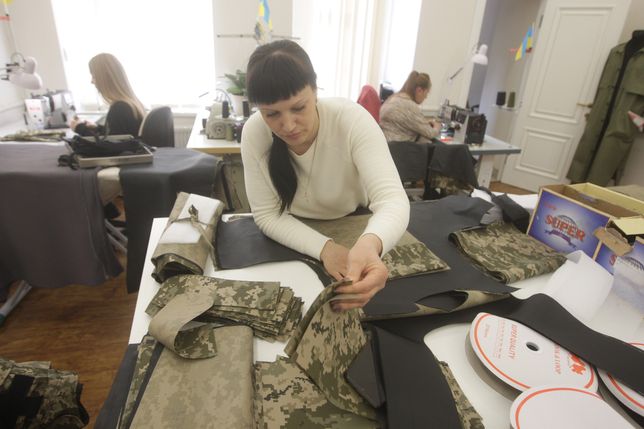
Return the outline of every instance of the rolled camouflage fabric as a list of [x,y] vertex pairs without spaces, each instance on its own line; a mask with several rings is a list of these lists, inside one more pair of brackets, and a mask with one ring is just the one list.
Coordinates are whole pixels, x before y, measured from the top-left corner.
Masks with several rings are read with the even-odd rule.
[[180,274],[203,274],[209,255],[216,270],[218,266],[214,249],[217,224],[225,206],[221,201],[197,195],[181,192],[177,197],[166,226],[152,257],[155,268],[152,274],[153,278],[160,283],[170,277]]
[[[385,254],[382,259],[389,272],[388,278],[390,279],[446,270],[450,267],[410,233],[406,231],[393,249]],[[323,220],[301,219],[302,222],[324,235],[332,239],[338,244],[350,249],[361,236],[367,225],[371,215],[354,215],[332,220]]]
[[366,338],[361,326],[357,309],[337,313],[332,310],[329,301],[333,296],[337,283],[325,288],[318,296],[294,334],[285,349],[286,353],[304,370],[331,403],[341,409],[371,419],[375,419],[375,412],[346,380],[344,376],[347,369],[355,357],[366,343]]
[[215,355],[217,351],[213,327],[208,324],[188,329],[182,329],[187,324],[203,313],[213,305],[217,291],[212,283],[200,283],[195,285],[182,293],[175,296],[151,319],[148,332],[166,347],[186,359],[198,359],[211,357]]
[[482,418],[469,401],[460,387],[447,363],[439,360],[439,366],[447,382],[455,402],[456,407],[463,429],[485,429]]
[[33,429],[47,427],[81,428],[86,426],[89,421],[89,416],[80,402],[80,395],[82,387],[75,372],[58,370],[51,368],[49,362],[30,362],[18,363],[0,357],[0,427]]
[[208,359],[186,360],[167,349],[163,350],[135,410],[130,428],[249,428],[254,426],[253,403],[252,361],[253,357],[252,330],[244,326],[228,326],[214,329],[216,340],[221,346],[217,356]]
[[149,335],[145,335],[138,346],[137,351],[137,358],[132,377],[125,404],[119,420],[119,428],[125,428],[131,419],[137,398],[142,387],[144,378],[148,370],[153,352],[157,344],[156,339]]
[[10,134],[0,137],[0,141],[22,141],[29,142],[27,141],[36,142],[61,142],[67,133],[63,130],[22,130],[12,134]]
[[510,223],[494,223],[486,226],[479,226],[465,229],[451,233],[449,237],[463,253],[467,255],[474,263],[478,267],[493,277],[505,283],[511,283],[528,278],[555,271],[566,261],[565,256],[532,237],[520,231]]
[[378,427],[377,423],[361,416],[341,410],[331,403],[307,375],[291,360],[278,356],[275,362],[258,362],[255,366],[255,386],[256,390],[255,403],[256,427],[261,429],[294,428],[309,428],[332,429],[350,428],[359,429],[369,429]]
[[430,178],[429,187],[437,192],[442,197],[450,195],[469,195],[474,189],[474,187],[458,179],[447,176],[433,171]]

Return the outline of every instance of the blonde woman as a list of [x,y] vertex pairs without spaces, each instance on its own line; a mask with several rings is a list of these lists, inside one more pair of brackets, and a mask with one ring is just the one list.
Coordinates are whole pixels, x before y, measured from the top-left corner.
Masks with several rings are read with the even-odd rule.
[[126,134],[138,136],[140,126],[145,113],[144,107],[133,91],[131,87],[123,66],[114,55],[107,53],[101,53],[92,58],[89,62],[89,68],[93,83],[103,98],[110,106],[106,117],[104,126],[85,121],[79,121],[75,118],[71,124],[71,128],[77,133],[83,135],[99,134],[104,135]]
[[440,124],[429,121],[421,112],[420,105],[427,97],[431,88],[431,81],[428,74],[412,71],[400,91],[389,97],[381,107],[380,112],[380,125],[388,142],[401,141],[427,141],[439,135]]

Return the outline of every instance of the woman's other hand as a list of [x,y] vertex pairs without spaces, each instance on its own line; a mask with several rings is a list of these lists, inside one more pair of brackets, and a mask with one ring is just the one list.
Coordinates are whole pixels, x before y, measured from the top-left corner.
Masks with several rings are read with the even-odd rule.
[[322,250],[320,255],[320,259],[323,263],[324,267],[329,274],[337,280],[342,280],[347,274],[349,249],[336,243],[332,240],[328,240]]
[[352,285],[337,287],[336,292],[340,294],[351,294],[350,299],[345,300],[333,301],[332,306],[335,311],[341,311],[364,306],[377,292],[383,288],[388,276],[388,271],[380,257],[382,250],[382,242],[375,234],[364,234],[351,249],[348,254],[348,272],[346,277],[353,281]]

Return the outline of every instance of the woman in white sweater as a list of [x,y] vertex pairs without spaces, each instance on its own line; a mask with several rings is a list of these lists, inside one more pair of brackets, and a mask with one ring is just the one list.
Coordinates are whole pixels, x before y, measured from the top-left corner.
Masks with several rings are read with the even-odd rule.
[[[259,110],[245,124],[242,136],[242,156],[247,194],[256,224],[266,235],[286,246],[322,261],[327,271],[337,279],[350,278],[354,285],[340,287],[337,292],[352,294],[350,299],[334,302],[334,310],[339,311],[362,306],[385,285],[387,271],[380,257],[394,246],[406,229],[409,219],[409,203],[381,130],[368,112],[353,102],[341,99],[317,99],[316,73],[306,52],[294,42],[281,40],[258,47],[249,60],[247,71],[247,89],[249,101],[257,105]],[[364,232],[350,250],[301,223],[295,216],[317,219],[336,219],[352,213],[360,206],[369,208],[373,214]]]

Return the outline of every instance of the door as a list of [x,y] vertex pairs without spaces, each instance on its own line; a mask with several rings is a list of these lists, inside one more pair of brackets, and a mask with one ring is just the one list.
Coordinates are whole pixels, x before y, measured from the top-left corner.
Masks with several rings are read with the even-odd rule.
[[565,176],[584,128],[588,104],[592,103],[605,61],[610,50],[618,42],[630,4],[630,0],[547,0],[536,36],[532,59],[524,84],[524,94],[511,136],[512,144],[523,149],[520,155],[509,156],[501,178],[504,183],[535,191],[542,185],[567,182]]

